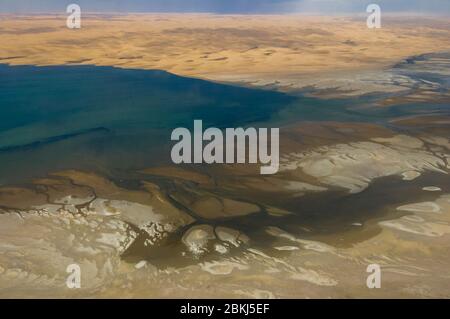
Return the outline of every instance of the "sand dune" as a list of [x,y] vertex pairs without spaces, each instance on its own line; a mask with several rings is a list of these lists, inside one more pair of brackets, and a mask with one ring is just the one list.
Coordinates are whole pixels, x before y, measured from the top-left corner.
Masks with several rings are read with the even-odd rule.
[[412,17],[408,18],[385,18],[382,28],[375,30],[366,28],[365,18],[286,16],[245,16],[194,14],[147,14],[139,15],[104,16],[84,15],[81,30],[68,30],[65,25],[65,16],[43,16],[36,18],[9,16],[0,16],[0,63],[46,65],[69,64],[88,64],[117,66],[127,68],[160,69],[182,75],[220,81],[243,82],[250,85],[277,85],[283,88],[311,85],[311,73],[320,82],[326,83],[331,73],[341,74],[330,79],[339,79],[352,69],[373,78],[373,73],[391,65],[408,56],[450,50],[450,24],[447,20]]

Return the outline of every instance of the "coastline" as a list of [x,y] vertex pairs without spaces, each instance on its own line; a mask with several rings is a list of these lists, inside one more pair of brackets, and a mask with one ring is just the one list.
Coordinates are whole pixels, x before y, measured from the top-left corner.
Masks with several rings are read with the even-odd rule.
[[[364,21],[338,17],[249,16],[179,15],[127,15],[123,16],[87,16],[81,30],[67,40],[63,23],[57,17],[26,18],[2,17],[0,62],[12,65],[71,65],[76,75],[67,82],[88,78],[77,67],[89,68],[92,82],[82,82],[86,88],[97,82],[106,83],[103,91],[94,90],[106,103],[87,97],[87,111],[69,103],[69,112],[56,119],[60,126],[42,121],[25,126],[21,121],[1,136],[0,142],[32,146],[29,153],[8,154],[15,149],[1,148],[4,172],[20,176],[17,183],[0,183],[0,297],[161,298],[327,298],[450,298],[448,268],[450,264],[450,149],[448,64],[450,53],[448,21],[421,19],[421,32],[409,32],[412,19],[391,20],[373,39],[361,25]],[[162,157],[165,135],[156,129],[173,127],[200,115],[225,125],[265,123],[281,126],[280,172],[273,176],[260,176],[258,165],[169,165]],[[83,267],[82,290],[66,289],[66,266],[75,263]],[[366,289],[367,264],[380,264],[383,270],[383,289]],[[34,108],[61,111],[63,103],[46,103],[50,95],[43,86],[44,98]],[[49,86],[67,94],[64,79],[56,77]],[[64,135],[59,132],[70,128],[87,134]],[[123,113],[123,106],[134,106],[133,110]],[[109,66],[101,71],[92,65]],[[20,163],[26,170],[12,169]],[[45,168],[34,171],[31,164]],[[81,166],[83,160],[93,166]]]

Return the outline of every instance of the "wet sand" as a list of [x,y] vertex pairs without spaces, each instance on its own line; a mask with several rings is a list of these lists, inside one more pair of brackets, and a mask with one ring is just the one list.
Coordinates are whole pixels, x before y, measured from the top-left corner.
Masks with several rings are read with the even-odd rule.
[[[285,297],[449,297],[447,269],[449,245],[446,241],[450,233],[449,140],[423,134],[417,137],[401,135],[373,126],[337,123],[313,124],[304,124],[320,134],[303,135],[301,123],[285,134],[282,154],[286,160],[283,165],[292,166],[292,151],[304,153],[306,157],[296,156],[296,165],[273,177],[264,177],[248,166],[235,167],[227,165],[153,168],[130,174],[139,178],[122,184],[136,185],[128,189],[94,173],[71,171],[56,173],[26,186],[0,189],[2,241],[0,286],[2,297],[52,297],[72,296],[95,297],[202,297]],[[353,178],[353,182],[316,176],[308,167],[301,164],[312,152],[326,159],[332,154],[321,150],[330,150],[339,145],[341,151],[346,152],[345,145],[353,145],[343,162],[335,161],[334,173]],[[383,270],[383,288],[375,291],[365,287],[365,269],[370,262],[380,264]],[[79,263],[83,270],[82,289],[75,291],[65,288],[65,267],[71,263]],[[375,155],[380,165],[376,174],[366,174],[372,160]],[[401,155],[392,159],[382,153],[397,148],[401,148]],[[371,145],[370,155],[357,156],[355,152],[364,152]],[[366,184],[353,183],[360,175]],[[397,169],[392,170],[391,160],[395,160]],[[347,160],[352,160],[351,166],[344,166]],[[342,127],[354,128],[343,133]]]

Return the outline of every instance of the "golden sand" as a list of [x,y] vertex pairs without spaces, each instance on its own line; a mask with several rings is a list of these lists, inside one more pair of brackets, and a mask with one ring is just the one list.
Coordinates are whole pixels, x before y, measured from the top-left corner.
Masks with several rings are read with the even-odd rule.
[[71,30],[66,28],[66,16],[44,16],[34,17],[0,16],[0,63],[44,65],[73,64],[89,64],[115,66],[127,68],[160,69],[180,75],[216,80],[227,80],[238,81],[244,78],[251,78],[261,81],[273,79],[274,75],[286,77],[325,72],[369,69],[378,70],[409,56],[432,52],[446,51],[450,49],[450,22],[446,20],[419,18],[384,18],[382,29],[367,29],[364,17],[355,18],[333,17],[314,17],[291,15],[280,16],[268,15],[261,16],[253,15],[240,16],[201,14],[144,14],[134,15],[102,16],[84,15],[81,29]]

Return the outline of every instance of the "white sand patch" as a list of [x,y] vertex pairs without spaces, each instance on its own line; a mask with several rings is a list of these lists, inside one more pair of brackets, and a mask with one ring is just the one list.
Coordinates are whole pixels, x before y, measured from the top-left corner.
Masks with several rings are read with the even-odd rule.
[[[442,195],[434,202],[422,202],[405,205],[398,207],[397,210],[411,212],[413,215],[404,216],[398,219],[394,220],[379,222],[380,225],[393,229],[418,235],[433,237],[440,237],[447,234],[450,234],[450,226],[449,222],[450,218],[450,195]],[[439,220],[435,219],[439,216]],[[439,215],[434,214],[439,213]]]
[[405,205],[398,207],[397,210],[415,212],[436,213],[440,212],[441,209],[439,205],[433,202],[420,202],[422,203],[417,203]]
[[313,270],[301,268],[299,266],[299,272],[291,275],[291,278],[295,280],[307,281],[307,282],[321,286],[335,286],[339,283],[337,281],[331,278],[321,275],[317,272]]
[[99,199],[101,198],[94,200],[90,205],[90,210],[91,212],[99,215],[108,216],[120,215],[122,213],[121,212],[117,210],[112,206],[110,205],[110,201],[106,199]]
[[215,244],[214,247],[216,252],[220,253],[221,254],[225,254],[229,252],[229,249],[223,245],[219,244]]
[[356,142],[347,144],[339,144],[321,147],[301,153],[293,153],[285,155],[281,159],[280,171],[301,170],[305,173],[314,177],[321,183],[346,189],[351,193],[358,193],[365,189],[372,180],[381,177],[396,175],[400,175],[406,180],[414,179],[423,171],[432,171],[447,174],[445,170],[446,164],[444,160],[425,149],[422,141],[416,138],[403,135],[398,135],[391,138],[378,138],[373,141]]
[[266,228],[266,232],[270,235],[281,238],[287,239],[294,242],[301,244],[302,248],[322,253],[331,253],[336,251],[335,248],[326,244],[314,241],[301,239],[297,238],[293,235],[286,232],[276,227],[271,227]]
[[136,269],[140,269],[146,267],[147,263],[147,261],[143,260],[139,262],[134,266]]
[[123,200],[112,200],[96,199],[91,205],[91,210],[99,214],[108,216],[109,215],[121,214],[121,219],[139,227],[150,222],[158,223],[163,221],[164,217],[163,215],[155,213],[153,207]]
[[228,275],[232,273],[235,269],[240,270],[247,270],[249,267],[246,265],[239,263],[231,261],[214,261],[212,262],[205,262],[200,264],[201,270],[205,271],[214,275]]
[[274,249],[282,251],[290,251],[299,250],[299,247],[293,246],[278,246],[274,247]]
[[308,282],[316,285],[323,286],[333,286],[337,285],[337,281],[325,274],[320,273],[314,270],[292,265],[281,259],[274,257],[269,256],[261,251],[256,249],[250,248],[248,250],[254,257],[267,264],[269,269],[274,268],[284,271],[290,274],[290,277],[295,280],[299,280]]
[[195,255],[200,255],[207,252],[207,247],[210,241],[216,239],[213,227],[209,225],[198,225],[192,227],[186,231],[182,238],[182,241],[191,253]]
[[421,175],[422,174],[416,171],[407,171],[400,174],[403,176],[403,180],[410,181],[415,179]]
[[413,234],[422,235],[430,237],[438,237],[442,236],[446,234],[450,234],[450,226],[444,224],[429,222],[416,222],[403,218],[398,220],[381,222],[380,225],[391,228],[406,232],[413,233]]
[[275,295],[271,292],[267,290],[255,289],[249,289],[247,290],[236,290],[236,293],[240,294],[248,298],[259,299],[275,299]]
[[235,246],[235,247],[239,247],[242,243],[246,244],[249,242],[249,238],[244,234],[237,230],[231,229],[232,228],[222,227],[220,226],[215,228],[215,232],[220,240],[227,242]]
[[441,191],[442,189],[438,187],[432,186],[426,186],[428,187],[424,187],[421,189],[425,191],[436,192]]

